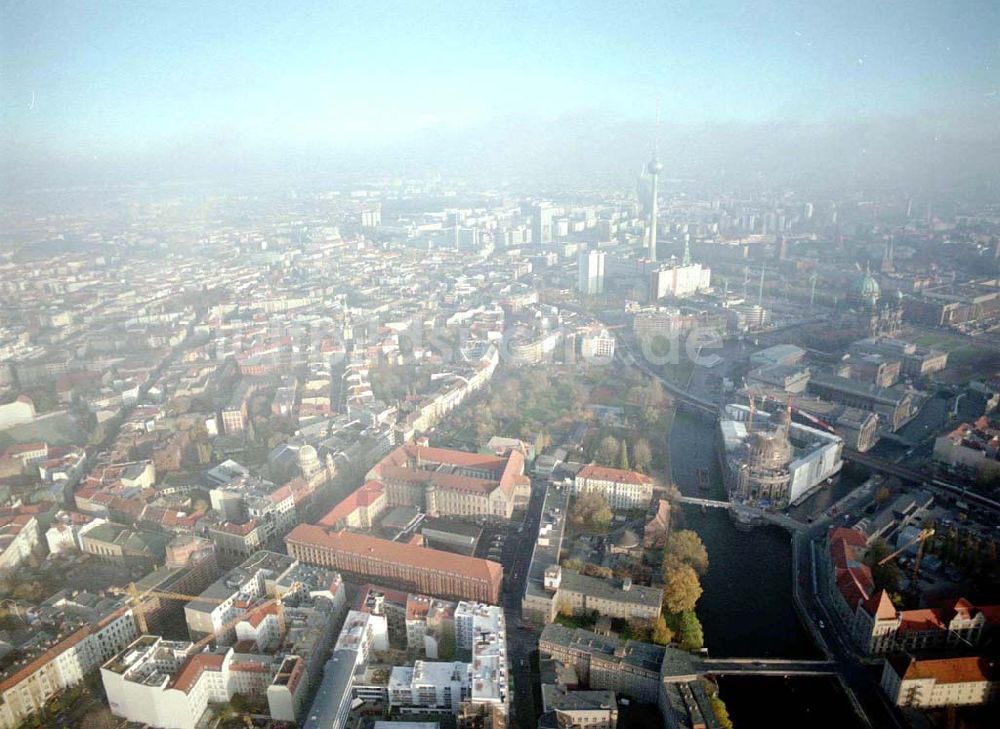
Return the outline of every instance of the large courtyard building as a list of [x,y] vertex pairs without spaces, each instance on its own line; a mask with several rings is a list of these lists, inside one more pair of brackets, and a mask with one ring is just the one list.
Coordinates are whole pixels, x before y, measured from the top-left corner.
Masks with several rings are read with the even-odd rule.
[[498,563],[345,531],[328,532],[323,527],[314,525],[299,525],[286,536],[289,555],[303,562],[327,567],[375,582],[434,596],[478,601],[495,604],[499,602],[503,572],[502,566]]
[[526,501],[531,482],[524,473],[524,456],[518,449],[511,449],[504,455],[480,454],[408,443],[392,451],[368,473],[369,480],[384,485],[388,506],[409,506],[417,508],[432,517],[448,515],[461,516],[482,516],[504,519],[510,519],[516,503]]
[[830,530],[823,565],[826,573],[825,586],[829,602],[838,613],[860,651],[867,654],[883,655],[898,651],[906,652],[947,648],[952,649],[977,646],[1000,625],[1000,606],[990,605],[976,606],[961,597],[941,607],[898,610],[884,589],[876,589],[870,568],[862,561],[867,545],[865,536],[857,530],[840,527]]

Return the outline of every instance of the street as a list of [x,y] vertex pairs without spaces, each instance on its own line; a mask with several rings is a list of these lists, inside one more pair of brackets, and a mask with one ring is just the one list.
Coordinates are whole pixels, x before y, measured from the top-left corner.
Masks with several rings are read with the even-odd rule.
[[535,706],[535,685],[538,678],[531,673],[533,652],[537,651],[538,636],[536,632],[521,629],[521,601],[539,525],[545,490],[545,481],[533,481],[531,497],[521,532],[513,531],[505,543],[501,560],[504,568],[504,587],[501,599],[507,628],[508,656],[512,681],[514,685],[511,700],[512,725],[529,729],[535,729],[541,708]]

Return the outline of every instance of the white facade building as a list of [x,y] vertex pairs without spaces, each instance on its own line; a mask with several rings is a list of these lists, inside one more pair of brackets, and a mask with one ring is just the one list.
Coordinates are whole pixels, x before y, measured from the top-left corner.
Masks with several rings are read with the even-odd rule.
[[[133,722],[168,729],[195,729],[209,704],[228,702],[236,693],[247,696],[269,696],[269,690],[281,667],[285,667],[290,679],[295,671],[294,665],[288,665],[288,659],[254,654],[238,654],[231,647],[223,653],[217,652],[191,654],[192,643],[167,641],[158,636],[144,635],[101,667],[101,675],[110,708],[114,714]],[[287,702],[294,706],[296,699],[301,702],[301,686],[296,682]]]
[[578,269],[578,290],[580,294],[591,296],[600,294],[604,292],[605,264],[606,253],[599,251],[584,251],[579,253],[577,261]]
[[82,681],[86,675],[135,639],[137,628],[130,608],[121,608],[94,622],[83,625],[57,642],[53,647],[28,660],[4,678],[0,684],[0,728],[9,729],[19,726],[25,718],[39,709],[57,693]]
[[615,510],[647,509],[651,501],[653,489],[653,479],[639,472],[604,467],[594,464],[590,464],[581,469],[577,474],[574,481],[574,495],[595,491],[602,494],[607,500],[610,507]]

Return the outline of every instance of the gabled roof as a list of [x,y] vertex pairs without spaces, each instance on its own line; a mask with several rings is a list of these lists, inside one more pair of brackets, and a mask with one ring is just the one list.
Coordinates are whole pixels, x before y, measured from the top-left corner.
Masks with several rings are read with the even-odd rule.
[[878,620],[895,620],[897,616],[897,611],[885,589],[881,590],[866,601],[864,606],[866,611]]
[[197,654],[188,658],[174,678],[171,688],[187,693],[196,685],[203,672],[207,670],[216,671],[221,671],[225,659],[224,655],[212,654]]
[[905,680],[919,680],[932,679],[936,682],[944,684],[971,683],[1000,680],[1000,666],[996,659],[980,656],[923,660],[911,659],[907,663],[905,657],[894,658],[890,662],[894,670]]
[[899,615],[901,622],[899,628],[899,632],[916,632],[934,630],[943,630],[947,627],[938,611],[931,609],[904,610]]

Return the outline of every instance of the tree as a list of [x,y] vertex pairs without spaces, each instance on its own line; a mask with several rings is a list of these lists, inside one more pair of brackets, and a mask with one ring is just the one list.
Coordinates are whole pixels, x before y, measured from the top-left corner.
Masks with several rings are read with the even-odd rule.
[[113,729],[119,725],[119,721],[112,713],[109,708],[103,707],[90,712],[82,718],[81,725],[95,729]]
[[664,405],[667,399],[661,381],[657,378],[653,378],[650,383],[647,396],[649,405],[656,407],[660,407]]
[[613,572],[610,568],[588,562],[581,564],[580,572],[585,575],[588,576],[607,579],[613,577]]
[[702,593],[702,589],[697,574],[692,567],[673,557],[667,557],[664,561],[664,593],[663,604],[665,609],[671,613],[681,613],[686,611],[693,610]]
[[630,470],[628,454],[627,443],[623,440],[620,446],[620,451],[619,455],[618,468],[622,470]]
[[880,505],[884,503],[888,500],[891,495],[891,493],[888,487],[883,485],[879,489],[875,497],[876,503]]
[[609,466],[613,464],[617,455],[619,454],[620,447],[617,439],[612,436],[607,436],[601,440],[599,445],[595,454],[595,460],[602,465]]
[[650,642],[654,628],[649,620],[642,618],[633,618],[628,620],[627,624],[629,637],[633,640],[641,642]]
[[707,552],[699,536],[693,530],[682,530],[671,533],[664,554],[668,555],[693,568],[697,574],[703,575],[707,572],[709,564]]
[[534,444],[534,450],[536,457],[540,455],[549,444],[550,440],[544,430],[539,430],[536,436]]
[[246,695],[237,692],[233,694],[230,700],[230,705],[234,711],[239,714],[243,714],[249,711],[251,707],[251,703]]
[[438,644],[438,659],[442,661],[449,661],[454,660],[456,644],[453,631],[446,630],[441,633],[441,638]]
[[644,425],[648,428],[656,424],[660,416],[658,411],[654,408],[648,405],[641,410],[640,417]]
[[710,700],[713,711],[722,729],[733,729],[733,723],[729,715],[726,705],[718,695],[712,695]]
[[593,532],[601,532],[606,531],[612,519],[613,514],[604,496],[598,492],[590,491],[576,497],[570,510],[570,521],[576,525]]
[[684,611],[680,616],[678,623],[678,630],[680,647],[684,650],[690,651],[699,650],[703,647],[704,641],[702,625],[696,615],[693,611]]
[[657,618],[654,627],[652,637],[652,642],[659,645],[668,645],[673,639],[674,635],[668,626],[664,617],[662,615]]
[[640,438],[636,443],[633,448],[632,458],[635,469],[644,473],[648,473],[652,463],[652,452],[649,443],[646,439]]
[[901,573],[894,561],[890,560],[883,564],[878,564],[892,552],[884,540],[880,539],[874,542],[866,553],[863,561],[871,570],[873,581],[877,589],[884,589],[891,593],[898,590]]

